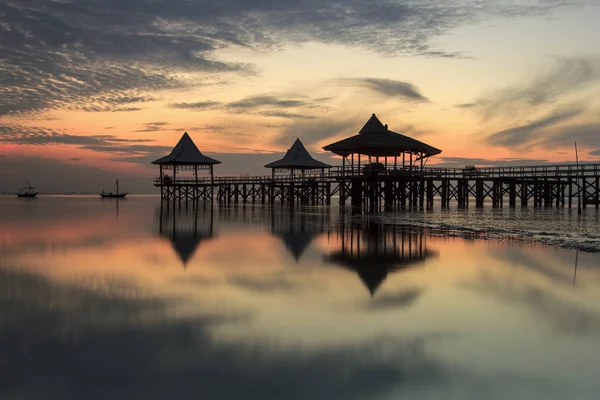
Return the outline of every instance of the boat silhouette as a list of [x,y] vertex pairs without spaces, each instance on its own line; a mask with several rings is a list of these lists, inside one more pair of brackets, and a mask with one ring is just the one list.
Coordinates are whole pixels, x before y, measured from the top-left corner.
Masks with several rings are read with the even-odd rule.
[[121,192],[119,188],[119,182],[117,178],[116,183],[116,191],[115,193],[111,192],[105,192],[103,188],[102,193],[101,191],[100,195],[102,198],[125,198],[125,196],[129,193],[125,192]]
[[35,189],[35,188],[31,186],[29,182],[26,179],[27,185],[27,186],[22,188],[17,192],[17,196],[19,197],[30,198],[36,197],[38,193]]

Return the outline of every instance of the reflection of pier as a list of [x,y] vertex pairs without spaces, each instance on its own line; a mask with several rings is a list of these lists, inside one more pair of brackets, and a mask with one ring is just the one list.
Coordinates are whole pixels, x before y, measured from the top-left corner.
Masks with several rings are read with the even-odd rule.
[[331,221],[331,217],[327,210],[318,210],[321,212],[296,212],[292,209],[286,208],[276,208],[271,207],[270,214],[271,230],[272,234],[280,238],[297,263],[310,245],[314,238],[328,231]]
[[201,242],[211,239],[215,235],[213,234],[214,214],[211,206],[207,207],[195,207],[190,210],[161,208],[158,214],[159,222],[159,235],[169,239],[174,250],[177,254],[185,269],[190,260],[193,256]]
[[435,253],[427,249],[425,235],[421,232],[410,231],[398,226],[365,222],[361,224],[340,224],[337,234],[341,244],[341,249],[325,257],[326,261],[343,267],[356,272],[367,287],[372,296],[386,278],[389,272],[399,271],[422,263]]

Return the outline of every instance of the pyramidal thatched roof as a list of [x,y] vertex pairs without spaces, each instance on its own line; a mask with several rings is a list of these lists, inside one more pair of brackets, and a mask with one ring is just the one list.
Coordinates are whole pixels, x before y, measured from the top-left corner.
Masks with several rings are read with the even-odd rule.
[[221,162],[204,155],[201,153],[187,132],[185,132],[177,144],[173,149],[170,154],[152,162],[154,164],[179,165],[203,165],[220,164]]
[[298,138],[287,152],[283,158],[277,161],[264,165],[267,168],[303,169],[308,169],[331,168],[331,166],[327,164],[314,159],[309,153],[299,139]]
[[358,134],[331,144],[324,147],[323,149],[345,157],[350,154],[363,154],[375,156],[395,156],[404,153],[422,153],[424,158],[442,153],[441,150],[422,142],[404,135],[391,131],[377,118],[373,113],[371,117],[359,132]]

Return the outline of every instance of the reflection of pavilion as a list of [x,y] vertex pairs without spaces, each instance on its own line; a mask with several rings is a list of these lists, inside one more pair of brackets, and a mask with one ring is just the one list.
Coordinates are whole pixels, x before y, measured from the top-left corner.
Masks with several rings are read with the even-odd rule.
[[342,266],[357,273],[373,296],[389,273],[414,266],[423,262],[434,253],[426,248],[426,242],[424,233],[410,231],[394,225],[387,226],[383,224],[365,222],[361,224],[340,224],[338,233],[341,243],[341,249],[325,257],[328,262]]
[[161,207],[159,214],[159,233],[161,237],[168,238],[181,261],[185,269],[188,263],[195,253],[200,243],[213,238],[213,224],[214,220],[212,206],[204,207],[195,207],[191,210],[181,209],[164,209]]
[[271,208],[270,212],[271,226],[271,233],[281,239],[288,250],[297,262],[310,245],[313,239],[325,232],[329,230],[330,215],[322,210],[311,212],[303,212],[291,209],[283,208]]

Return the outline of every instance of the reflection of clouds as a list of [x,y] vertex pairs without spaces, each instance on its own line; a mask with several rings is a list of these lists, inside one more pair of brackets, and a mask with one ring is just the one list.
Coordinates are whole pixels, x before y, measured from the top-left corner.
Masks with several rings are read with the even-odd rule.
[[109,246],[114,239],[104,236],[98,235],[96,236],[88,237],[78,240],[74,239],[68,240],[55,240],[51,237],[43,239],[35,239],[13,244],[6,244],[0,243],[0,256],[7,256],[35,254],[46,254],[52,252],[61,252],[80,249],[91,249]]
[[386,310],[400,308],[409,307],[423,294],[423,290],[419,288],[411,288],[402,290],[395,293],[383,294],[371,299],[365,305],[365,309],[380,310]]
[[266,276],[236,276],[228,279],[227,283],[234,286],[249,290],[263,293],[283,291],[283,292],[287,292],[299,289],[302,285],[298,282],[296,282],[287,275],[280,273],[270,274]]
[[[340,347],[323,350],[288,350],[261,343],[216,343],[209,331],[212,326],[229,321],[227,317],[204,317],[167,321],[163,318],[168,302],[156,299],[138,299],[134,296],[97,292],[83,287],[73,288],[57,285],[39,276],[1,271],[0,300],[2,320],[0,331],[0,345],[9,373],[0,375],[0,386],[6,389],[9,396],[40,396],[49,399],[79,398],[106,399],[117,393],[124,398],[188,398],[193,393],[201,393],[207,398],[284,398],[362,399],[387,393],[394,387],[409,382],[429,382],[442,372],[425,355],[422,342],[365,344],[355,348]],[[142,318],[148,312],[155,318]]]
[[[452,335],[431,333],[404,340],[384,337],[354,345],[340,344],[318,349],[285,347],[259,340],[252,342],[226,341],[213,336],[213,327],[238,322],[240,330],[252,315],[212,315],[181,319],[168,319],[169,300],[141,297],[130,282],[81,283],[76,287],[62,286],[36,275],[0,270],[0,369],[0,386],[7,398],[88,399],[127,398],[132,399],[187,399],[197,393],[208,399],[360,399],[401,399],[406,398],[485,399],[530,398],[541,395],[546,399],[580,398],[585,389],[525,376],[500,376],[462,371],[428,355],[427,348],[438,341],[451,339]],[[389,298],[411,298],[410,289]]]
[[[523,268],[542,276],[550,280],[554,283],[572,285],[573,273],[572,269],[564,268],[567,260],[562,260],[561,266],[563,270],[558,270],[550,264],[554,261],[556,257],[540,260],[539,253],[535,257],[531,251],[525,251],[515,247],[508,251],[505,249],[492,249],[489,254],[505,262],[504,264],[510,266],[517,268]],[[573,258],[572,262],[575,263]]]
[[533,314],[548,322],[558,331],[570,335],[600,335],[600,314],[585,309],[578,305],[560,298],[556,295],[542,289],[528,282],[521,282],[493,276],[488,273],[484,273],[474,282],[465,285],[481,294],[494,297],[507,304],[516,303],[520,305],[526,305]]

